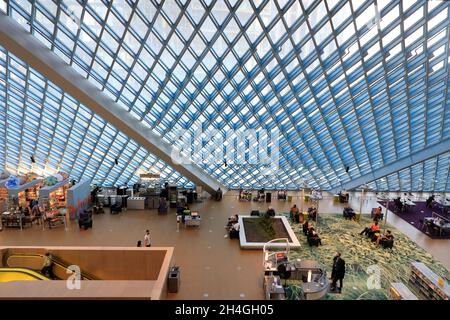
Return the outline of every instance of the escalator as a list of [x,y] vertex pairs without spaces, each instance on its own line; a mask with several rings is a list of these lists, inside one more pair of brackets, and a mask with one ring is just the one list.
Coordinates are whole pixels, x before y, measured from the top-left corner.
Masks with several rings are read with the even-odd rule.
[[[38,254],[12,254],[8,256],[6,261],[6,265],[11,268],[25,268],[31,270],[40,270],[42,266],[44,259],[44,255]],[[63,261],[54,256],[52,260],[54,263],[53,271],[56,277],[60,279],[66,279],[72,274],[69,270],[69,274],[67,271],[70,264]],[[95,277],[81,270],[81,280],[96,280]]]
[[18,281],[22,281],[45,280],[49,280],[49,279],[38,273],[34,271],[28,269],[22,268],[0,268],[0,283],[5,282]]

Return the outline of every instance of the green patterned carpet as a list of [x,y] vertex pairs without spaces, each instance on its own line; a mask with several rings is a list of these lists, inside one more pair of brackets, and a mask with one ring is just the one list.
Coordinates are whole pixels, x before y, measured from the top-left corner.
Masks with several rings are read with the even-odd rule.
[[[362,299],[388,299],[390,283],[395,282],[404,282],[412,291],[416,293],[408,282],[411,262],[418,261],[425,263],[428,267],[448,281],[450,280],[450,273],[444,266],[416,244],[389,224],[381,224],[382,233],[386,229],[390,229],[395,237],[394,249],[377,248],[369,239],[359,234],[365,227],[371,225],[370,217],[362,217],[360,222],[344,220],[342,215],[322,215],[315,227],[322,240],[322,246],[316,247],[309,247],[303,234],[301,224],[290,223],[303,247],[291,251],[291,260],[300,259],[313,259],[318,261],[326,267],[328,278],[331,274],[332,259],[336,251],[340,251],[346,263],[346,275],[344,279],[342,294],[328,294],[327,299],[351,300]],[[381,289],[369,289],[367,284],[371,271],[367,268],[374,265],[378,266],[380,271]],[[291,287],[294,293],[291,298],[295,298],[296,286]]]

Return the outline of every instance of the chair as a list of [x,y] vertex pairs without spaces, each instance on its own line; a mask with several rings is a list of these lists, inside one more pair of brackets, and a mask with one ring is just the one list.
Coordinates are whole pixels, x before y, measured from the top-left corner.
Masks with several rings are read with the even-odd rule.
[[110,213],[113,214],[117,214],[121,212],[122,212],[122,205],[117,203],[112,205],[111,205],[110,209]]
[[79,228],[84,228],[86,231],[88,228],[92,228],[92,212],[90,211],[85,210],[80,216],[78,220]]
[[308,241],[309,246],[317,246],[318,248],[320,241],[320,237],[318,236],[311,236],[313,237],[308,237],[307,241]]
[[450,234],[450,223],[447,223],[442,226],[441,227],[441,235],[443,234],[447,235]]
[[251,216],[260,216],[260,214],[259,210],[252,210],[251,212]]

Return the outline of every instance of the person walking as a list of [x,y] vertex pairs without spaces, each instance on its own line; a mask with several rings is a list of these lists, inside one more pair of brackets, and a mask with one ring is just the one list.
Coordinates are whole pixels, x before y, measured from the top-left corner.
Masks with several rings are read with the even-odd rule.
[[337,289],[340,294],[343,286],[343,279],[345,275],[345,260],[341,258],[341,253],[339,252],[338,251],[333,259],[332,274],[331,273],[332,284],[330,290],[335,292],[337,283],[338,279],[339,281],[339,286]]
[[54,264],[52,256],[49,252],[47,252],[44,257],[43,266],[41,270],[41,273],[45,276],[51,279],[53,279],[54,278],[53,267]]
[[144,236],[144,243],[145,247],[151,247],[150,234],[149,230],[146,230],[146,232]]

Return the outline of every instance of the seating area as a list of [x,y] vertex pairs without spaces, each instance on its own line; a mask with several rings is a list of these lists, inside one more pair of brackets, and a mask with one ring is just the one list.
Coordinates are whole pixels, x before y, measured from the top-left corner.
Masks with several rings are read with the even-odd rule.
[[422,232],[432,239],[450,239],[450,229],[449,231],[450,214],[443,212],[442,207],[440,207],[432,201],[427,206],[427,201],[422,199],[413,201],[415,205],[405,210],[398,207],[401,205],[403,209],[404,207],[400,200],[399,202],[398,197],[393,200],[389,200],[389,202],[380,200],[378,201],[381,206],[385,208],[387,205],[389,210],[405,221],[413,227]]

